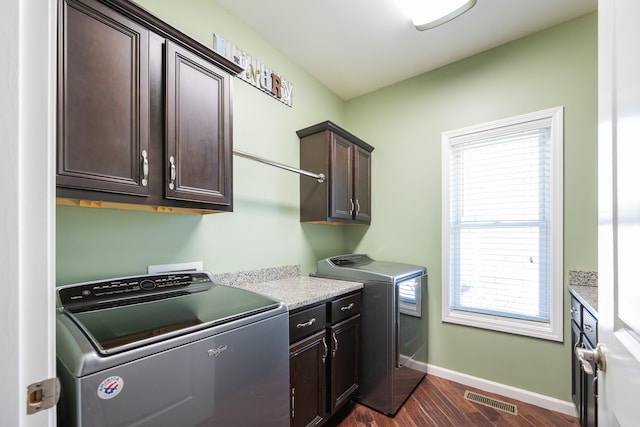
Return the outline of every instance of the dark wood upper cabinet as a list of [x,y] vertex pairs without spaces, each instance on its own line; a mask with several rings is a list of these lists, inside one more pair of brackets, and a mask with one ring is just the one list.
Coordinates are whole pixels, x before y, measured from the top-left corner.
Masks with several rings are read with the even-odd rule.
[[323,183],[305,176],[300,177],[300,213],[301,221],[308,222],[354,224],[371,224],[371,155],[373,147],[347,131],[329,121],[326,121],[310,127],[297,131],[300,141],[300,167],[315,173],[323,173],[327,180]]
[[200,212],[232,210],[232,75],[240,71],[239,67],[127,0],[60,0],[58,30],[58,110],[57,189],[58,203],[154,210]]
[[356,196],[356,207],[355,220],[363,222],[367,224],[371,222],[371,152],[355,144],[354,149],[356,151],[354,159],[354,193]]
[[96,1],[84,0],[83,2],[69,1],[63,2],[60,14],[60,45],[58,99],[58,136],[57,185],[73,188],[146,196],[150,193],[145,175],[144,160],[149,154],[149,30]]
[[166,186],[166,197],[171,199],[207,202],[227,206],[231,206],[231,146],[229,142],[231,138],[229,103],[230,95],[230,75],[211,63],[169,41],[166,44],[167,57],[166,64],[167,83],[166,88],[166,154],[168,178]]

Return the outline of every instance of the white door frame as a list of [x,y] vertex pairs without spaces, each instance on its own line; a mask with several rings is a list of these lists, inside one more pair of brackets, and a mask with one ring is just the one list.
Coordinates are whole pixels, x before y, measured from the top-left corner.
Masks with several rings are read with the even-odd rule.
[[2,133],[2,155],[0,163],[0,180],[3,198],[0,208],[0,269],[3,273],[0,300],[0,368],[2,383],[0,390],[0,410],[3,425],[22,427],[55,426],[55,410],[47,410],[31,415],[26,415],[27,385],[55,376],[55,321],[54,317],[55,273],[55,143],[56,97],[55,70],[56,59],[56,0],[4,0],[0,17],[0,45],[3,57],[0,66],[0,126]]

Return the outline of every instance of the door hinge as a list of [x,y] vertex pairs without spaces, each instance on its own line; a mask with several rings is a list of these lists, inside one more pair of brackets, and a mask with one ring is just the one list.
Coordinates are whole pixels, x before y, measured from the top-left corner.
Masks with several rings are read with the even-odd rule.
[[60,394],[60,384],[58,378],[52,378],[31,384],[27,388],[27,400],[26,405],[28,416],[53,407],[57,404]]

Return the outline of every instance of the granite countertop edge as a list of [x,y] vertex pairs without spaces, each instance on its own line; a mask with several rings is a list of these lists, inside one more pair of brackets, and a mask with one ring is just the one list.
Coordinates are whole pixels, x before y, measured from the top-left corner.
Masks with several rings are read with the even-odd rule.
[[592,314],[597,315],[598,313],[598,286],[593,286],[569,285],[569,289],[572,294],[577,298],[580,303],[587,307],[588,310],[592,312]]
[[319,302],[330,299],[359,290],[363,288],[364,283],[306,276],[296,276],[282,279],[253,283],[246,283],[228,284],[231,286],[247,290],[258,293],[278,301],[284,302],[291,311]]

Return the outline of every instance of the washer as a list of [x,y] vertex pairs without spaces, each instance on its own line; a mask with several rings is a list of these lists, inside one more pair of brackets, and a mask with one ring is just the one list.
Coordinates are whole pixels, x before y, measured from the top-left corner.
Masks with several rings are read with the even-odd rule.
[[179,272],[173,273],[127,277],[62,286],[57,289],[57,367],[61,385],[61,395],[58,407],[58,425],[87,427],[146,426],[160,427],[223,426],[289,426],[288,311],[285,304],[246,290],[215,284],[208,272]]

